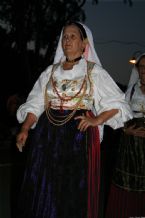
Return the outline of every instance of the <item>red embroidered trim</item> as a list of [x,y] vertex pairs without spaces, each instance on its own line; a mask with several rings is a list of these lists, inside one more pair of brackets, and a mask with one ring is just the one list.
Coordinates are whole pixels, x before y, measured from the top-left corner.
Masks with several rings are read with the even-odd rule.
[[[89,138],[88,157],[88,218],[98,218],[99,202],[100,183],[100,146],[99,131],[98,127],[92,127],[90,128],[89,129]],[[91,116],[94,116],[92,115],[94,114],[90,113]]]

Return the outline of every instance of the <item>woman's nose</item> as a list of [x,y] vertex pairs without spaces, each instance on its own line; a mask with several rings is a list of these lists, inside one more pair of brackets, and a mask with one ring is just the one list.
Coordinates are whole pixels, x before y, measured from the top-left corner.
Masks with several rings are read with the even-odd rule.
[[67,37],[66,40],[67,42],[70,41],[70,37]]

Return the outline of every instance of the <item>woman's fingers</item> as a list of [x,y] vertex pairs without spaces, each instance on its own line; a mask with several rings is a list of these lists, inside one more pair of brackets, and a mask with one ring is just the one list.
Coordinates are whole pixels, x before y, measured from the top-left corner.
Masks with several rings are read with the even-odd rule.
[[22,152],[23,147],[25,146],[26,138],[27,140],[27,135],[26,135],[23,133],[19,133],[17,136],[16,141],[16,145],[20,152]]
[[88,128],[89,124],[84,120],[80,122],[78,126],[78,128],[80,131],[84,131]]
[[86,112],[85,116],[84,114],[79,116],[77,116],[73,119],[78,120],[80,120],[80,123],[78,124],[78,128],[80,131],[84,131],[90,126],[94,126],[95,124],[94,123],[94,119],[90,116],[89,112]]
[[25,144],[21,143],[18,143],[17,141],[16,145],[19,151],[22,152],[22,150]]
[[80,119],[80,121],[78,125],[78,129],[81,131],[85,131],[88,127],[90,124],[90,123],[87,117],[85,116],[78,116],[75,118],[76,120]]

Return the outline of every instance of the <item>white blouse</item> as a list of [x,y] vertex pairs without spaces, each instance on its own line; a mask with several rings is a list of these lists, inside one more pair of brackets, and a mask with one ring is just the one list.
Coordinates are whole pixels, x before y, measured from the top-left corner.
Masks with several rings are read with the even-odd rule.
[[[111,109],[118,109],[119,111],[116,115],[103,124],[108,125],[114,129],[122,127],[126,121],[132,118],[132,113],[129,105],[125,99],[125,95],[116,84],[110,76],[102,67],[95,64],[92,70],[88,77],[87,68],[87,62],[85,59],[81,59],[78,64],[74,65],[72,70],[64,70],[60,64],[56,69],[53,74],[53,85],[51,79],[52,65],[47,68],[40,76],[29,94],[27,99],[25,103],[20,106],[17,111],[17,118],[20,123],[24,121],[28,112],[35,114],[38,119],[45,109],[45,95],[46,83],[47,85],[47,94],[52,108],[58,109],[62,103],[58,97],[57,92],[62,97],[72,97],[79,93],[76,97],[71,100],[63,102],[63,109],[70,107],[71,109],[76,103],[82,94],[83,90],[82,85],[85,78],[87,86],[85,94],[78,109],[82,108],[92,110],[95,115]],[[99,137],[103,138],[103,125],[99,127],[101,136]],[[54,91],[54,87],[57,89]]]

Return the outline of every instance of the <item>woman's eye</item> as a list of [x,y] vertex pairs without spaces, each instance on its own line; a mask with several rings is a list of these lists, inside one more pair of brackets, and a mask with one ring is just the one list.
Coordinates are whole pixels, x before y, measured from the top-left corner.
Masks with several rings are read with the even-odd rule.
[[71,38],[74,39],[76,38],[75,35],[71,35]]
[[68,38],[65,34],[63,37],[63,39],[67,39]]
[[73,34],[69,36],[68,35],[64,35],[63,38],[63,40],[68,40],[72,39],[72,40],[76,39],[76,35]]

